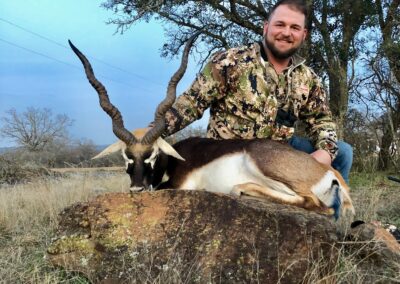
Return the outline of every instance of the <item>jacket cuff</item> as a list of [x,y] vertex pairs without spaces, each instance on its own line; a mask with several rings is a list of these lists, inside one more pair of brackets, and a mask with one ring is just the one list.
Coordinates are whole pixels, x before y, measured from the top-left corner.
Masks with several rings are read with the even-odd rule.
[[332,140],[324,140],[319,142],[316,148],[319,149],[326,150],[331,157],[332,161],[335,159],[338,153],[338,149],[337,142]]

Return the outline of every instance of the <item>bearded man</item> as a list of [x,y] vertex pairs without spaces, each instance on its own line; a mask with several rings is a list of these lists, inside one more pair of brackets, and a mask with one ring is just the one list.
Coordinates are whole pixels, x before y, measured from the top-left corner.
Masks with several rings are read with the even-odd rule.
[[[340,172],[347,183],[352,162],[352,147],[343,141],[337,141],[336,128],[328,106],[327,97],[319,78],[310,68],[305,65],[305,60],[296,54],[307,36],[306,22],[308,15],[307,5],[302,0],[281,0],[271,9],[268,20],[264,23],[264,36],[262,41],[250,45],[216,53],[197,77],[189,89],[180,96],[166,114],[167,131],[162,136],[168,136],[185,127],[194,121],[201,118],[205,110],[210,108],[210,117],[207,132],[208,137],[218,139],[243,139],[264,138],[285,141],[296,149],[309,153],[319,162],[331,165]],[[305,121],[307,138],[293,137],[294,125],[297,120]]]

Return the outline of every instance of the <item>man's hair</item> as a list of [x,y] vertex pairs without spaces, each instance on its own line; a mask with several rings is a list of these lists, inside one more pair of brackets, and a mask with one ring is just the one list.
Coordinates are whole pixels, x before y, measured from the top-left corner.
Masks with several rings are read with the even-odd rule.
[[309,15],[309,10],[307,5],[305,1],[303,0],[278,0],[275,4],[271,9],[268,16],[268,22],[274,12],[278,7],[282,5],[286,5],[290,7],[290,8],[294,10],[302,13],[305,17],[305,21],[307,24],[307,20]]

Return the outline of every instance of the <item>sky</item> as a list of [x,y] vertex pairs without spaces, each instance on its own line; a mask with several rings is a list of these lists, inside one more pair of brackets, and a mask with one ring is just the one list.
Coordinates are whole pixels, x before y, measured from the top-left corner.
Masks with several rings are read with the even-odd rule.
[[[20,113],[30,107],[51,109],[53,114],[66,114],[75,122],[68,130],[73,139],[90,139],[96,144],[101,145],[113,143],[116,139],[112,132],[111,120],[98,104],[98,96],[87,80],[80,62],[68,45],[68,38],[89,58],[97,78],[106,86],[111,102],[118,107],[124,118],[126,128],[131,129],[147,126],[153,118],[156,106],[164,97],[169,79],[178,67],[180,58],[171,60],[160,56],[160,49],[165,41],[164,32],[161,23],[153,21],[136,24],[123,34],[116,33],[116,26],[105,23],[109,19],[115,17],[112,11],[106,10],[99,5],[106,0],[0,0],[0,116],[4,116],[7,110],[14,108]],[[178,87],[178,95],[189,87],[199,69],[192,57],[185,75]],[[0,137],[0,147],[14,146],[14,142]],[[207,115],[195,125],[205,126],[207,122]]]

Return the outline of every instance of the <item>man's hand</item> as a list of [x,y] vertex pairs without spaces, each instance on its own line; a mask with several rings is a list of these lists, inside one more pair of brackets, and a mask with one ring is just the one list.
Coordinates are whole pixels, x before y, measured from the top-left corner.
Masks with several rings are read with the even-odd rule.
[[317,161],[323,164],[330,165],[331,165],[332,160],[331,157],[327,151],[323,150],[319,149],[321,150],[317,150],[310,154],[317,160]]

